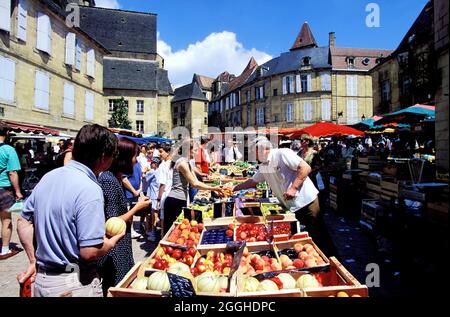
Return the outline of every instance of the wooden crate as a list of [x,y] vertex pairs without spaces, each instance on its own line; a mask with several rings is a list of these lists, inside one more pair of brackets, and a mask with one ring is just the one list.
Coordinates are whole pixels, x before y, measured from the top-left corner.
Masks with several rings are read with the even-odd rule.
[[383,167],[384,163],[385,162],[381,161],[378,157],[372,156],[370,156],[372,157],[358,158],[358,168],[364,171],[374,171],[379,170]]
[[346,292],[349,296],[358,295],[361,297],[368,297],[369,295],[367,286],[361,284],[339,261],[334,257],[330,257],[330,269],[331,278],[330,279],[334,285],[325,286],[318,288],[308,288],[302,290],[302,297],[323,297],[336,296],[340,292]]
[[144,263],[140,262],[135,265],[117,285],[117,286],[113,287],[108,290],[108,297],[167,297],[171,295],[168,293],[164,293],[156,291],[152,291],[148,290],[142,291],[136,290],[129,288],[133,281],[138,277],[145,276],[142,264]]
[[367,183],[366,186],[366,195],[371,198],[374,199],[380,199],[381,197],[381,187],[379,184]]
[[381,181],[381,199],[389,201],[398,198],[399,189],[399,185],[397,182]]
[[[328,258],[313,241],[312,238],[308,237],[308,238],[301,239],[284,242],[275,243],[274,248],[276,252],[281,251],[287,249],[293,249],[295,245],[295,244],[300,243],[304,245],[309,244],[313,246],[315,250],[320,256],[325,263],[324,265],[320,265],[316,267],[315,268],[316,269],[319,269],[329,267],[330,263],[330,261]],[[311,269],[315,269],[314,268],[310,268],[308,268]]]

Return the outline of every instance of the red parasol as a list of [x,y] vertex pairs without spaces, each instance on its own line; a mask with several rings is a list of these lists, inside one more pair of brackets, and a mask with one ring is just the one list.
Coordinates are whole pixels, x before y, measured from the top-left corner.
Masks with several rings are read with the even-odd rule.
[[291,139],[297,139],[306,134],[317,138],[321,137],[340,136],[363,136],[366,134],[363,132],[355,129],[344,125],[339,125],[331,123],[325,122],[321,122],[296,132],[291,135]]

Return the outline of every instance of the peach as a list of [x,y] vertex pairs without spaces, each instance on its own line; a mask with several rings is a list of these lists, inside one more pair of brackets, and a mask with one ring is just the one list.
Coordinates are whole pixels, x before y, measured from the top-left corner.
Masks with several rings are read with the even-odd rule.
[[298,253],[302,252],[303,251],[303,247],[305,247],[300,243],[296,243],[294,246],[294,250]]
[[286,261],[291,259],[286,255],[281,255],[280,258],[281,262]]
[[305,261],[308,256],[309,256],[307,252],[302,251],[301,253],[300,251],[298,258],[304,261]]
[[272,271],[277,271],[282,270],[282,268],[280,264],[278,263],[273,263],[271,266]]
[[305,266],[309,268],[313,267],[317,265],[315,260],[311,259],[308,259],[307,261],[306,259]]

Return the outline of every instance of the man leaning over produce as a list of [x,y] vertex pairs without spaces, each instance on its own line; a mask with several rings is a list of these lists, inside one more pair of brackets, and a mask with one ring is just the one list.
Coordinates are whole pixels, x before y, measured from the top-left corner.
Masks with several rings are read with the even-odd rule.
[[281,204],[292,212],[295,212],[297,220],[302,224],[306,226],[307,231],[313,240],[320,241],[323,232],[320,218],[320,209],[318,195],[318,191],[311,180],[308,176],[311,171],[311,167],[291,149],[274,149],[270,141],[264,137],[259,137],[253,141],[253,149],[256,155],[256,159],[260,162],[259,169],[253,178],[235,187],[232,191],[238,191],[251,188],[256,188],[257,184],[266,181]]
[[[27,271],[18,281],[23,284],[29,277],[34,283],[34,297],[103,297],[102,286],[97,273],[96,260],[110,251],[124,235],[125,232],[109,239],[105,235],[104,194],[97,181],[98,175],[108,169],[117,153],[117,138],[107,129],[98,125],[89,125],[82,128],[77,135],[73,150],[73,159],[67,166],[54,170],[44,176],[26,202],[21,217],[18,221],[18,232],[20,240],[28,256],[30,263]],[[33,242],[34,238],[36,242],[36,250]]]

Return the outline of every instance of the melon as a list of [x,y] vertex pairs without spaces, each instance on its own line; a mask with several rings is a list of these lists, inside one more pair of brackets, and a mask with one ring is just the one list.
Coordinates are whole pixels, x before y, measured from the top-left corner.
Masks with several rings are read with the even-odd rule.
[[135,279],[131,285],[131,288],[135,290],[138,290],[143,291],[147,289],[148,282],[148,278],[144,277],[139,277]]
[[256,292],[260,284],[260,282],[255,278],[250,276],[243,279],[243,292]]
[[216,273],[210,272],[205,272],[197,277],[195,280],[196,280],[197,289],[199,292],[210,293],[219,293],[220,291],[220,282],[219,277]]
[[297,280],[296,284],[297,288],[303,289],[308,288],[315,288],[320,287],[320,285],[316,278],[313,276],[309,274],[304,274]]
[[162,271],[157,271],[159,272],[154,272],[148,279],[147,289],[157,291],[166,292],[170,291],[170,284],[168,276],[166,272]]
[[281,281],[283,284],[283,289],[295,289],[296,287],[296,281],[293,276],[287,273],[282,273],[277,276]]
[[219,276],[219,281],[220,289],[223,290],[227,290],[228,288],[228,277],[224,276]]
[[279,290],[279,289],[276,283],[270,280],[264,280],[264,281],[260,283],[257,289],[258,292],[278,292]]
[[126,222],[122,219],[118,217],[113,217],[108,219],[105,225],[106,232],[106,236],[111,237],[113,237],[119,234],[120,234],[126,230]]

